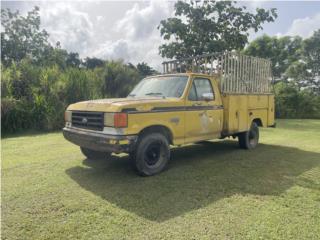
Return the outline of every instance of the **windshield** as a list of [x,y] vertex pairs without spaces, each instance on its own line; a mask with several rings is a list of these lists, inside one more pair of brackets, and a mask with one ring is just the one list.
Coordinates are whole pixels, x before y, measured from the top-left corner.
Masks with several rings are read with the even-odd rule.
[[166,97],[170,97],[179,98],[181,97],[186,86],[188,80],[188,76],[163,76],[158,77],[153,77],[145,79],[142,80],[133,90],[128,96],[131,97],[142,97],[147,96]]

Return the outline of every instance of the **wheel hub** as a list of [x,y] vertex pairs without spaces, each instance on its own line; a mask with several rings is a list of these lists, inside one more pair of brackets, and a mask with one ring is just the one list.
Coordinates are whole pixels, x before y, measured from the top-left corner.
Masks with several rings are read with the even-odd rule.
[[161,147],[161,145],[157,143],[151,143],[153,144],[149,145],[146,151],[145,155],[145,159],[146,163],[150,166],[155,165],[158,161],[160,157]]

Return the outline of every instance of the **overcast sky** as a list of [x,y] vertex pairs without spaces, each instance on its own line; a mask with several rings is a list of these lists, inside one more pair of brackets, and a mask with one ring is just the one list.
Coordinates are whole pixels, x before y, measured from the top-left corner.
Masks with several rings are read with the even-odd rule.
[[[157,27],[160,21],[173,15],[173,1],[104,1],[100,2],[96,1],[92,2],[88,1],[83,2],[75,1],[68,2],[64,1],[43,1],[39,2],[33,1],[1,1],[2,8],[19,9],[23,14],[30,10],[36,5],[40,7],[42,27],[46,29],[50,35],[50,40],[54,45],[56,41],[60,41],[61,45],[69,51],[78,52],[81,57],[93,56],[105,59],[116,59],[121,58],[134,63],[145,61],[155,68],[160,70],[160,65],[163,59],[158,55],[158,47],[162,41]],[[258,1],[244,2],[237,2],[239,4],[247,6],[251,12],[257,7],[270,8],[274,7],[278,9],[278,18],[275,23],[264,24],[264,29],[256,33],[250,34],[250,40],[265,33],[271,35],[299,35],[304,38],[311,36],[313,31],[320,28],[320,1],[278,1],[266,2]]]

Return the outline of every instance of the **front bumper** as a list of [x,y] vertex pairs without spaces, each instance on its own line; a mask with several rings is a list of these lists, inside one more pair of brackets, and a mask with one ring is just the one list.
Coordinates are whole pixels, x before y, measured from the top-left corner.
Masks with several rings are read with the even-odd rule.
[[63,133],[64,137],[69,141],[79,146],[87,148],[93,150],[97,151],[110,152],[118,153],[125,152],[127,153],[133,151],[134,147],[137,140],[137,135],[112,135],[96,132],[88,131],[76,128],[70,127],[63,127]]

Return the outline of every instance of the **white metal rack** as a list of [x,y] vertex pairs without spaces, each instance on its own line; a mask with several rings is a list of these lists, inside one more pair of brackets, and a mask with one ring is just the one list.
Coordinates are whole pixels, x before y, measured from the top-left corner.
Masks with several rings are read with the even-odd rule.
[[165,74],[174,73],[184,73],[190,71],[190,72],[207,74],[212,75],[220,75],[220,83],[221,91],[227,93],[270,93],[271,89],[272,77],[271,64],[270,60],[249,56],[236,52],[224,52],[222,53],[217,53],[201,55],[193,57],[169,61],[163,62],[163,71]]

